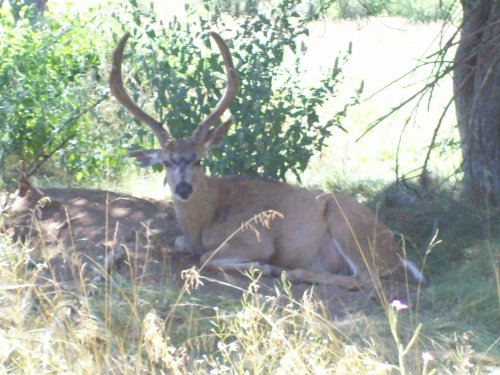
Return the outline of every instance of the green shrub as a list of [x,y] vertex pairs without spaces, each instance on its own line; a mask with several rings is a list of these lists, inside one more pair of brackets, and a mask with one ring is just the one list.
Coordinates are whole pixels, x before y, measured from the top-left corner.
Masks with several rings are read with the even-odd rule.
[[[110,57],[107,53],[112,45],[111,36],[102,31],[118,28],[117,23],[135,26],[135,46],[128,47],[126,60],[129,86],[138,101],[168,125],[175,139],[189,136],[200,120],[210,112],[220,97],[225,84],[225,76],[219,52],[211,46],[206,32],[214,26],[211,22],[193,17],[193,22],[180,23],[175,21],[165,27],[131,1],[114,8],[109,5],[81,15],[71,13],[32,15],[28,8],[19,8],[14,16],[5,7],[0,22],[0,94],[3,99],[0,105],[1,142],[0,147],[0,165],[3,181],[12,181],[16,176],[20,160],[28,165],[21,168],[30,172],[46,159],[51,160],[43,172],[64,174],[67,180],[99,179],[108,174],[119,175],[124,165],[121,160],[127,148],[137,147],[154,139],[146,127],[131,127],[116,120],[115,107],[98,104],[107,98],[107,75]],[[320,122],[317,110],[335,94],[348,53],[337,60],[319,83],[307,86],[300,82],[302,47],[298,41],[307,35],[305,20],[295,10],[300,1],[282,0],[270,16],[254,15],[231,20],[231,25],[219,24],[220,29],[233,30],[231,36],[225,35],[235,58],[241,82],[238,97],[231,109],[237,120],[223,147],[215,151],[208,165],[212,172],[222,174],[239,173],[284,179],[289,170],[298,177],[305,168],[312,154],[321,149],[332,128],[340,125],[348,105],[330,119]],[[152,102],[141,102],[142,98],[152,98]],[[118,39],[120,32],[114,35],[114,40]]]
[[[349,53],[337,59],[319,83],[308,85],[301,84],[301,59],[305,48],[297,40],[308,35],[304,20],[295,10],[298,1],[282,0],[271,18],[261,15],[241,17],[228,26],[219,20],[217,26],[223,30],[232,30],[230,38],[223,32],[234,58],[240,81],[239,92],[231,110],[236,119],[236,123],[221,148],[213,152],[214,159],[208,160],[209,169],[216,174],[236,174],[257,175],[284,180],[289,171],[299,178],[313,153],[321,150],[333,127],[340,127],[348,107],[357,100],[357,95],[331,118],[321,122],[317,111],[329,99],[334,97],[342,76],[342,64],[346,62]],[[209,37],[204,33],[214,25],[202,19],[184,24],[173,21],[167,28],[163,28],[153,21],[136,18],[139,30],[146,30],[145,35],[138,31],[133,39],[139,44],[128,48],[134,51],[126,63],[135,65],[139,61],[145,61],[140,70],[129,67],[126,71],[134,71],[134,78],[127,85],[138,96],[138,91],[143,90],[154,96],[153,107],[161,122],[167,124],[174,138],[184,138],[189,136],[202,118],[214,108],[224,89],[225,79],[224,68],[218,50],[209,44]],[[144,89],[133,82],[146,82],[149,86]],[[209,49],[203,52],[199,46],[202,42]],[[145,127],[141,127],[138,135],[144,135]],[[146,109],[149,103],[141,103]]]
[[[389,1],[385,0],[306,0],[300,2],[298,9],[304,16],[310,19],[315,19],[318,17],[324,17],[336,19],[347,19],[360,18],[372,16],[397,16],[406,18],[413,21],[429,22],[433,21],[450,19],[458,4],[456,0],[393,0]],[[248,15],[256,14],[258,12],[267,11],[274,8],[276,1],[268,0],[211,0],[202,2],[208,4],[213,13],[226,12],[235,16]]]
[[105,95],[102,89],[106,83],[106,77],[101,77],[99,72],[100,60],[98,45],[103,39],[98,37],[95,21],[72,15],[49,15],[33,19],[29,13],[20,13],[16,19],[5,9],[0,17],[0,98],[0,122],[2,130],[0,136],[0,167],[4,181],[9,182],[16,174],[15,170],[19,165],[19,161],[24,161],[28,166],[20,169],[31,169],[46,158],[51,157],[52,168],[80,179],[102,174],[105,167],[111,164],[118,168],[115,156],[106,152],[100,152],[99,141],[101,137],[96,134],[95,120],[88,113]]

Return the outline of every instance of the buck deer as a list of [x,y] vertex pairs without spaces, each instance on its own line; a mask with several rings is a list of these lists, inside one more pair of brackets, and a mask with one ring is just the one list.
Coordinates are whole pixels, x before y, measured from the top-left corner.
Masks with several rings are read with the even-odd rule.
[[[239,176],[210,177],[205,174],[200,161],[209,150],[219,145],[232,123],[230,119],[218,125],[219,120],[236,96],[238,79],[229,49],[223,39],[213,31],[211,35],[221,52],[227,76],[227,84],[224,94],[213,111],[200,123],[190,138],[183,140],[173,140],[162,124],[143,111],[128,95],[123,85],[121,68],[123,53],[129,34],[124,35],[113,54],[110,88],[115,98],[138,119],[147,124],[158,138],[161,149],[133,151],[128,155],[135,157],[143,168],[161,162],[166,168],[167,181],[172,193],[175,213],[184,235],[176,239],[176,248],[200,254],[202,266],[225,271],[244,270],[255,267],[267,275],[276,275],[285,270],[289,279],[312,283],[336,284],[349,289],[355,289],[366,284],[371,284],[403,265],[417,282],[424,282],[424,278],[415,265],[401,257],[392,232],[367,208],[352,198],[343,197],[265,179]],[[262,213],[268,213],[267,218],[262,218]]]

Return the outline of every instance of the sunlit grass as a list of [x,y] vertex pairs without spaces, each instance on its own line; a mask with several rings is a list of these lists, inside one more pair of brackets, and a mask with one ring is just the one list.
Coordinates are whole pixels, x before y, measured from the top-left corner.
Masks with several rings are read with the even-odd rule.
[[[4,235],[0,239],[0,371],[7,373],[63,373],[88,374],[188,373],[241,374],[247,373],[310,374],[478,374],[499,372],[499,280],[494,267],[500,251],[500,243],[496,239],[475,245],[466,251],[467,257],[432,275],[432,284],[418,295],[419,304],[409,304],[408,309],[393,311],[390,306],[378,306],[366,311],[344,314],[328,311],[320,300],[308,294],[291,300],[286,283],[279,286],[274,294],[262,294],[256,278],[240,300],[227,297],[223,300],[168,284],[149,283],[115,274],[106,274],[104,279],[73,284],[40,286],[36,278],[36,269],[44,264],[33,264],[31,249],[13,243]],[[396,154],[400,134],[409,112],[398,114],[356,142],[368,125],[387,111],[414,88],[401,83],[358,106],[349,114],[344,125],[349,132],[335,131],[328,148],[314,160],[302,181],[307,185],[343,188],[357,192],[372,184],[374,191],[394,179]],[[344,49],[352,39],[355,52],[346,71],[348,86],[356,88],[360,80],[365,80],[367,94],[371,94],[413,67],[439,29],[439,25],[407,24],[400,20],[372,20],[367,23],[314,24],[313,38],[310,44],[310,70],[334,57],[336,49]],[[416,122],[408,126],[399,158],[402,173],[410,171],[420,165],[434,125],[444,103],[451,93],[450,81],[446,81],[434,95],[430,112],[421,111]],[[163,175],[134,172],[118,182],[103,181],[98,187],[158,199],[168,199],[168,189],[163,185]],[[455,170],[460,160],[458,150],[435,159],[432,171],[444,177]],[[442,135],[454,137],[453,116],[449,117]],[[408,351],[402,355],[420,323],[422,327]],[[324,117],[328,116],[329,108],[325,108]]]
[[[362,137],[365,132],[378,118],[387,114],[402,101],[418,91],[429,77],[430,67],[419,69],[403,79],[386,88],[387,85],[413,70],[423,58],[436,51],[439,45],[454,28],[450,25],[445,30],[444,36],[440,37],[443,26],[439,23],[423,24],[392,18],[373,18],[352,22],[319,22],[311,25],[312,35],[308,45],[309,49],[307,63],[311,74],[306,79],[314,80],[314,72],[331,61],[352,42],[352,55],[345,69],[346,84],[342,89],[343,95],[349,95],[362,80],[365,84],[362,102],[350,110],[343,125],[347,133],[339,129],[335,130],[327,148],[310,163],[303,180],[312,185],[329,186],[356,185],[359,181],[373,183],[377,187],[395,180],[397,167],[399,178],[403,175],[416,176],[415,170],[422,166],[435,127],[447,102],[452,96],[452,86],[451,77],[445,78],[435,90],[429,102],[423,101],[411,120],[414,109],[414,104],[400,110]],[[435,177],[446,178],[454,174],[461,161],[460,150],[439,147],[433,151],[429,170]],[[438,138],[438,143],[447,138],[457,142],[458,134],[455,125],[453,106],[445,117]],[[345,98],[341,95],[324,108],[323,116],[325,120]]]
[[[30,374],[43,372],[85,374],[89,373],[130,374],[163,372],[177,374],[201,373],[226,374],[264,373],[289,374],[431,374],[480,374],[492,372],[498,365],[498,335],[500,331],[496,320],[486,316],[495,312],[493,293],[486,299],[465,286],[473,279],[483,276],[482,291],[493,291],[491,270],[479,268],[480,261],[474,258],[470,265],[447,271],[429,289],[421,292],[419,304],[404,301],[353,313],[329,311],[321,301],[308,292],[297,299],[291,298],[287,283],[278,284],[274,292],[264,292],[259,288],[259,275],[253,275],[249,286],[240,300],[227,297],[223,301],[188,288],[172,288],[139,281],[141,277],[124,280],[121,275],[108,274],[101,280],[61,284],[43,283],[36,278],[37,270],[26,266],[30,263],[30,251],[1,236],[0,241],[0,335],[1,341],[0,367],[4,372]],[[441,291],[446,286],[455,287],[455,293]]]

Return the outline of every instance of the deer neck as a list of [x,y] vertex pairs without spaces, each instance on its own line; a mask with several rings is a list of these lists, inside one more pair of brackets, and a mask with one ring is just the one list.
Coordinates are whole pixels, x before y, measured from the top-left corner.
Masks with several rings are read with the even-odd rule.
[[189,200],[184,201],[174,197],[174,208],[176,215],[178,221],[184,234],[196,249],[200,249],[203,247],[202,240],[202,234],[204,227],[213,220],[215,214],[217,201],[217,191],[207,176],[200,181]]

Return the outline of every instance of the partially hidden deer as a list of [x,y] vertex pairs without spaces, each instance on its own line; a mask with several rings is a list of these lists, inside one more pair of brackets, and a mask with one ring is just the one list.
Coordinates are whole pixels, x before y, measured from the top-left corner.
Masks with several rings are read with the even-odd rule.
[[284,271],[289,279],[311,283],[334,284],[350,289],[371,285],[403,266],[416,282],[425,282],[424,277],[415,265],[402,257],[391,230],[367,208],[351,198],[260,178],[237,176],[212,177],[205,174],[201,161],[209,150],[219,145],[230,128],[232,118],[220,124],[220,119],[237,95],[238,79],[228,46],[216,32],[211,34],[221,53],[227,76],[225,92],[215,108],[198,126],[189,139],[173,140],[162,124],[143,111],[128,95],[122,80],[122,58],[129,34],[123,36],[113,54],[110,87],[115,98],[137,118],[149,126],[158,139],[161,149],[132,151],[129,156],[136,158],[143,168],[160,162],[165,166],[167,181],[172,193],[175,213],[184,235],[176,239],[176,248],[201,255],[200,263],[205,267],[223,271],[257,269],[266,275],[277,275]]

